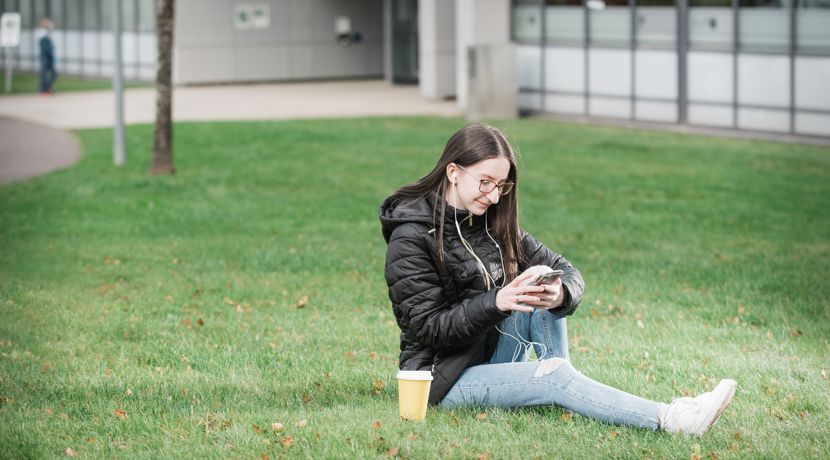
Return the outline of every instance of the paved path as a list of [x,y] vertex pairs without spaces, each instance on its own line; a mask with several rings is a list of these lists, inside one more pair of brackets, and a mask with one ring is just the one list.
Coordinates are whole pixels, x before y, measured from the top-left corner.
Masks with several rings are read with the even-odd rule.
[[[356,81],[181,87],[174,88],[173,115],[175,121],[232,120],[257,120],[404,115],[462,116],[454,102],[429,100],[420,95],[417,86],[393,86],[381,80]],[[0,115],[36,122],[63,129],[76,129],[113,126],[115,101],[110,91],[60,93],[52,97],[33,95],[0,97]],[[155,88],[128,89],[125,93],[125,123],[153,123],[155,114]]]
[[[356,80],[352,81],[181,87],[174,88],[173,117],[175,121],[239,120],[266,120],[312,118],[332,118],[404,115],[463,116],[454,102],[430,100],[420,96],[417,86],[395,86],[380,80]],[[24,179],[73,164],[79,157],[77,144],[71,135],[58,130],[110,127],[114,124],[114,99],[111,91],[60,92],[54,96],[28,95],[0,96],[0,184]],[[155,115],[155,88],[127,89],[124,103],[126,124],[153,123]]]
[[77,141],[71,133],[40,124],[33,123],[0,116],[0,185],[23,180],[55,170],[71,166],[80,158],[80,149]]

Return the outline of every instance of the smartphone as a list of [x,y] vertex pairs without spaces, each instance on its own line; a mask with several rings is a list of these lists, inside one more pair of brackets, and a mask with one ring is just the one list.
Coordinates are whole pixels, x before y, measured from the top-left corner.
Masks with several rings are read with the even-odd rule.
[[536,277],[531,283],[531,285],[540,285],[548,282],[562,275],[565,272],[562,270],[552,270],[554,271],[544,273]]

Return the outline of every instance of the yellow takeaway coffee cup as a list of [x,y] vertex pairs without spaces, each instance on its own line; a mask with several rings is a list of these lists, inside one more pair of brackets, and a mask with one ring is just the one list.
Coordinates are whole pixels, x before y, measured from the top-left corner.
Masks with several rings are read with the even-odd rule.
[[426,415],[430,388],[433,378],[430,371],[411,371],[401,370],[397,375],[399,402],[399,414],[402,419],[417,420],[424,420]]

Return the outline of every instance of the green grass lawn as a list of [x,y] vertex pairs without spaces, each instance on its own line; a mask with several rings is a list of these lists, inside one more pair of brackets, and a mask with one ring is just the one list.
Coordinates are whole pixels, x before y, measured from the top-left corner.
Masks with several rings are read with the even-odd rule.
[[376,214],[380,201],[397,187],[428,172],[461,119],[387,118],[377,119],[244,123],[180,123],[175,130],[176,176],[148,177],[152,126],[128,128],[128,166],[112,167],[111,130],[79,131],[85,154],[77,166],[0,190],[0,458],[61,457],[68,447],[83,457],[166,458],[354,457],[451,458],[691,458],[830,458],[830,207],[830,149],[583,126],[536,120],[498,122],[521,151],[521,225],[580,267],[588,286],[583,304],[569,320],[572,361],[586,375],[645,397],[664,401],[710,389],[723,376],[740,382],[734,402],[708,436],[695,438],[607,425],[557,409],[429,411],[424,424],[398,420],[395,380],[398,338],[383,278],[385,248]]
[[[113,87],[111,79],[99,79],[85,78],[73,76],[66,76],[59,74],[53,88],[56,93],[79,91],[109,90]],[[14,73],[12,80],[12,90],[11,94],[37,94],[39,91],[39,82],[37,73]],[[129,82],[125,82],[125,88],[129,88],[150,87],[152,85],[145,83]],[[5,95],[5,71],[0,71],[0,78],[2,81],[0,96]]]

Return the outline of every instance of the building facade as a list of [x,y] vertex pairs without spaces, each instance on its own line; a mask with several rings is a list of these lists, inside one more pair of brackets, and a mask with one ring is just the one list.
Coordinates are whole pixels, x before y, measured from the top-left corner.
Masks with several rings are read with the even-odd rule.
[[[455,98],[461,108],[467,108],[473,47],[513,43],[516,61],[504,65],[516,67],[516,95],[520,111],[527,114],[557,114],[822,136],[830,136],[830,0],[689,0],[176,0],[174,82],[188,84],[354,78],[385,78],[392,83],[417,84],[425,98]],[[44,15],[54,20],[58,73],[102,77],[112,76],[112,0],[0,0],[2,11],[19,11],[22,16],[21,46],[14,52],[15,68],[31,71],[37,70],[36,24]],[[152,81],[156,69],[155,0],[123,0],[123,53],[126,79]]]
[[781,0],[586,0],[515,0],[512,9],[513,38],[517,44],[520,105],[527,112],[582,115],[810,135],[830,136],[830,0],[798,0],[798,5]]
[[[113,72],[113,2],[109,0],[0,0],[0,12],[19,12],[21,16],[21,31],[19,47],[13,50],[14,68],[24,71],[37,72],[38,62],[37,28],[41,18],[48,17],[54,22],[54,29],[51,34],[57,58],[56,69],[59,74],[95,77],[111,77]],[[124,78],[138,81],[150,81],[155,78],[156,64],[155,0],[122,0],[122,53]]]

